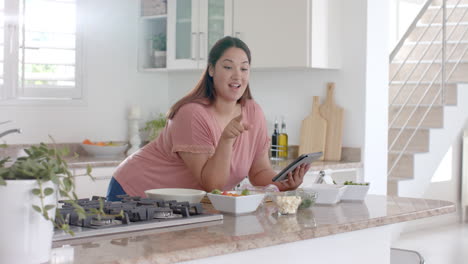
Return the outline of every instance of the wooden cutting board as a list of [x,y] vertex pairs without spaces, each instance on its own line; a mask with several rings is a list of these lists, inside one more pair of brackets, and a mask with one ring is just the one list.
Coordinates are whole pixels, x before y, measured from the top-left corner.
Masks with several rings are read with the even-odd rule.
[[326,142],[325,146],[324,159],[331,161],[337,161],[341,160],[342,141],[343,129],[343,118],[344,110],[340,107],[335,104],[333,96],[334,95],[335,83],[327,83],[327,95],[326,99],[324,103],[320,105],[320,114],[327,122]]
[[[306,153],[319,152],[324,152],[325,148],[326,133],[327,127],[327,123],[325,119],[320,116],[319,109],[320,102],[318,96],[313,96],[312,113],[303,120],[301,125],[300,136],[299,155]],[[319,159],[323,160],[324,156]]]

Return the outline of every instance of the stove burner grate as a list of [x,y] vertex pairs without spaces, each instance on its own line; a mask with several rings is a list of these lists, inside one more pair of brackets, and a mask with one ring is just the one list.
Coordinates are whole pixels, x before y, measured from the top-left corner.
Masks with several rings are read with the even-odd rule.
[[[87,215],[85,219],[79,219],[78,215],[70,203],[66,201],[59,201],[63,204],[59,211],[64,222],[70,225],[75,226],[93,228],[104,228],[123,225],[131,225],[132,223],[158,221],[169,221],[174,218],[189,218],[189,217],[203,214],[203,209],[200,203],[179,202],[170,200],[166,201],[158,199],[153,199],[137,197],[121,196],[122,201],[118,202],[113,202],[105,201],[105,198],[93,196],[92,199],[80,199],[76,202],[84,208]],[[93,214],[91,209],[99,209],[102,203],[103,211],[108,215],[102,216]],[[62,220],[57,219],[57,222]]]

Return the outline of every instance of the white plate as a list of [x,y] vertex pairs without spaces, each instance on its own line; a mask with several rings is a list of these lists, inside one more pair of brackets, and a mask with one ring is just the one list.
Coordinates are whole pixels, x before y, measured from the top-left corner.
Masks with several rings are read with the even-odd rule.
[[175,200],[179,202],[183,202],[186,201],[190,203],[199,203],[202,199],[206,193],[205,191],[201,190],[194,189],[178,188],[162,188],[158,189],[152,189],[144,191],[148,198],[156,199],[171,200]]

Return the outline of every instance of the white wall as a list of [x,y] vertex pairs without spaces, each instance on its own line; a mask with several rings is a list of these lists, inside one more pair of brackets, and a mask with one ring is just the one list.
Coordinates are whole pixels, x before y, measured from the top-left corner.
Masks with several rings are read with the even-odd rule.
[[366,73],[365,110],[364,112],[366,125],[364,134],[365,142],[363,150],[364,172],[365,181],[372,182],[369,193],[387,194],[387,159],[388,125],[388,69],[389,65],[388,60],[388,32],[382,29],[388,29],[389,17],[389,5],[388,1],[374,0],[367,0],[367,41],[366,45],[367,49]]
[[137,40],[138,1],[130,0],[81,0],[77,2],[82,5],[84,10],[83,25],[84,36],[83,73],[84,87],[86,91],[86,97],[83,103],[74,104],[34,105],[0,106],[0,120],[14,120],[10,124],[1,126],[0,131],[18,127],[24,131],[21,135],[12,134],[3,138],[8,144],[50,142],[48,134],[52,135],[57,142],[79,142],[86,138],[93,140],[127,140],[127,112],[130,105],[135,104],[141,105],[145,119],[150,113],[167,109],[167,79],[166,74],[150,73],[137,73]]

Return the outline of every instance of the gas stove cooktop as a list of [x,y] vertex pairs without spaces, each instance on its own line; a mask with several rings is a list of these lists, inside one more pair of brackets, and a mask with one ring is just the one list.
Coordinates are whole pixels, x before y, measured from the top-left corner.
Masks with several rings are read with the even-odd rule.
[[[70,224],[71,230],[76,234],[72,236],[60,230],[55,230],[53,241],[57,241],[80,238],[134,231],[183,225],[204,222],[222,220],[223,214],[210,214],[203,212],[202,204],[198,203],[180,202],[137,197],[121,196],[122,201],[116,202],[108,202],[102,197],[94,197],[91,199],[81,199],[77,202],[84,208],[88,216],[84,219],[79,219],[71,204],[62,201],[63,207],[58,209],[60,214],[66,223]],[[93,208],[97,210],[102,202],[103,209],[107,216],[99,216],[91,213]]]

